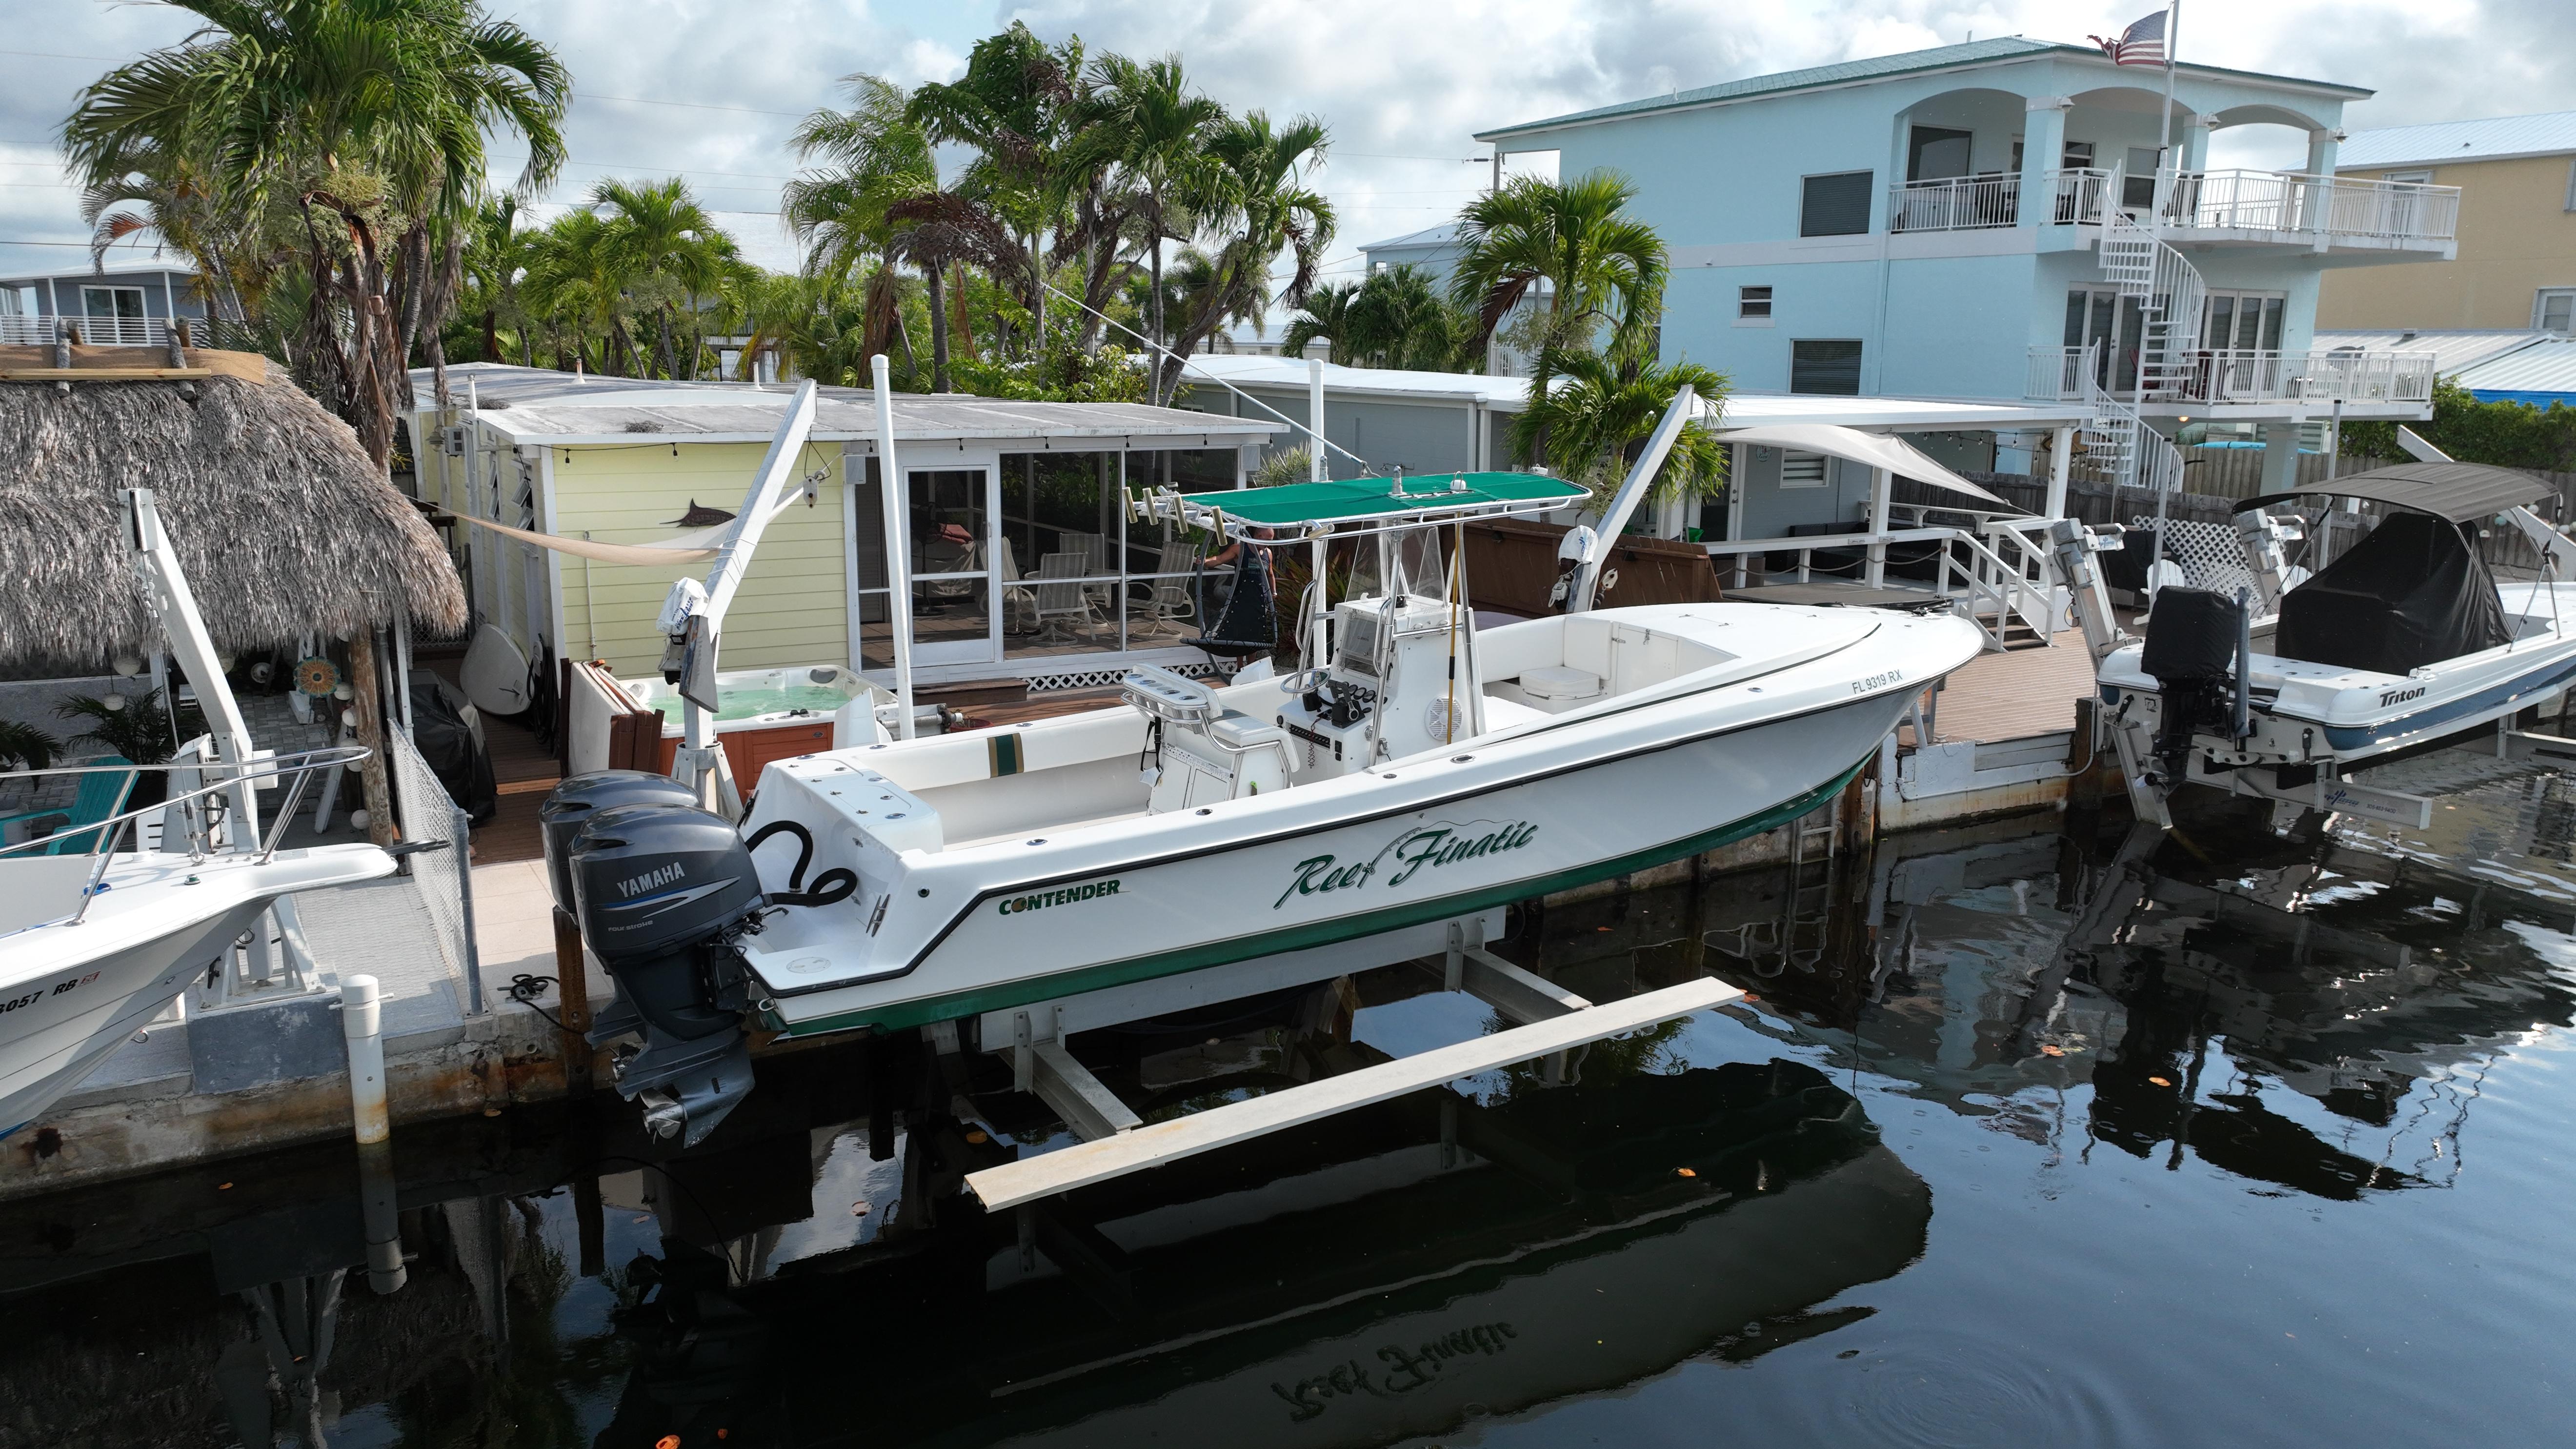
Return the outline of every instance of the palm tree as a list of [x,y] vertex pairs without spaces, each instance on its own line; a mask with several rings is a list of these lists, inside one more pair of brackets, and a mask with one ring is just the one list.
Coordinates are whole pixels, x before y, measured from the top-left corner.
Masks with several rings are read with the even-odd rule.
[[[1542,369],[1558,378],[1556,386],[1541,391],[1534,384],[1529,405],[1513,424],[1512,445],[1515,457],[1525,462],[1545,461],[1563,477],[1594,487],[1614,482],[1637,458],[1680,387],[1688,384],[1711,407],[1722,407],[1729,384],[1724,376],[1683,360],[1667,365],[1609,359],[1588,350],[1552,349],[1540,358]],[[1707,496],[1724,485],[1726,448],[1709,429],[1685,427],[1653,483],[1655,495]]]
[[112,245],[147,233],[197,262],[210,314],[234,323],[246,319],[240,287],[234,275],[238,254],[254,250],[258,219],[230,215],[216,204],[210,184],[191,161],[155,140],[143,139],[124,155],[103,159],[93,171],[106,174],[84,186],[80,202],[81,220],[92,229],[90,250],[93,267],[100,267]]
[[1618,173],[1597,171],[1560,183],[1524,176],[1472,202],[1462,213],[1462,258],[1451,279],[1455,300],[1477,311],[1477,344],[1485,343],[1507,315],[1544,284],[1546,304],[1538,324],[1533,396],[1544,393],[1552,356],[1593,348],[1606,328],[1610,355],[1625,361],[1645,356],[1659,320],[1669,261],[1664,244],[1651,228],[1623,213],[1637,188]]
[[570,77],[552,52],[515,24],[489,19],[475,0],[172,0],[206,22],[186,40],[112,71],[84,90],[61,131],[65,152],[86,184],[112,182],[143,145],[156,144],[187,160],[229,214],[258,215],[271,196],[291,196],[303,218],[312,285],[300,352],[309,384],[352,426],[379,465],[389,456],[395,415],[410,397],[405,364],[425,314],[435,336],[463,226],[485,195],[489,133],[515,131],[529,149],[521,187],[549,182],[566,155],[561,123],[570,98]]
[[1225,114],[1215,101],[1190,93],[1176,54],[1143,63],[1106,53],[1094,65],[1094,92],[1081,109],[1081,133],[1069,149],[1071,164],[1121,171],[1143,199],[1139,209],[1150,276],[1148,331],[1158,346],[1167,340],[1161,251],[1166,240],[1186,240],[1189,228],[1175,225],[1190,203],[1209,188],[1211,163],[1205,145]]
[[535,367],[533,336],[521,298],[521,280],[535,263],[534,233],[520,226],[518,199],[507,194],[490,199],[480,208],[468,232],[461,256],[463,291],[479,318],[481,361],[505,361],[498,331],[505,320],[518,334],[523,362]]
[[1429,272],[1409,264],[1374,272],[1358,287],[1348,304],[1345,328],[1349,350],[1366,365],[1432,371],[1448,371],[1463,352],[1475,348],[1474,319],[1441,296]]
[[1051,50],[1018,20],[973,47],[965,75],[955,83],[924,85],[913,93],[907,114],[934,141],[967,144],[980,154],[960,180],[960,192],[988,208],[1008,225],[1026,256],[1026,300],[1033,322],[1032,358],[1042,358],[1046,340],[1045,233],[1062,228],[1075,193],[1083,189],[1085,169],[1069,159],[1069,149],[1080,129],[1085,48],[1077,37]]
[[1336,217],[1330,202],[1306,184],[1306,173],[1322,163],[1330,141],[1324,125],[1314,117],[1300,117],[1277,129],[1263,112],[1219,121],[1206,141],[1209,165],[1196,179],[1195,203],[1204,235],[1217,240],[1209,296],[1172,342],[1170,353],[1157,361],[1152,401],[1166,402],[1176,388],[1183,362],[1223,324],[1265,316],[1272,300],[1271,269],[1284,251],[1291,255],[1291,274],[1278,296],[1292,307],[1301,306],[1316,284],[1319,262],[1336,231]]
[[664,377],[678,378],[673,331],[673,290],[683,293],[690,307],[692,325],[689,378],[696,379],[702,331],[698,324],[698,298],[716,289],[728,269],[739,262],[739,248],[694,198],[682,177],[654,183],[602,182],[593,191],[592,206],[614,209],[604,240],[629,290],[650,290],[659,325],[658,351]]
[[[827,296],[855,282],[863,285],[863,332],[872,351],[883,351],[903,330],[896,267],[905,226],[890,214],[895,205],[941,192],[929,134],[911,117],[911,97],[902,87],[873,75],[852,74],[841,82],[852,104],[848,110],[821,108],[809,113],[790,138],[801,159],[827,163],[800,173],[782,192],[782,218],[791,235],[806,249],[805,274],[828,282]],[[947,319],[934,285],[930,321],[934,353],[933,390],[947,389]],[[938,280],[925,268],[925,281]]]
[[627,281],[608,221],[593,209],[577,207],[564,213],[532,239],[530,263],[522,286],[529,305],[547,320],[554,336],[557,367],[565,365],[563,328],[570,326],[573,356],[585,358],[594,328],[600,337],[599,372],[634,372],[630,360],[634,351],[626,332]]
[[1282,340],[1282,355],[1301,359],[1310,343],[1320,340],[1330,343],[1335,361],[1347,366],[1365,366],[1351,353],[1349,309],[1360,288],[1360,283],[1323,283],[1312,290],[1289,322]]

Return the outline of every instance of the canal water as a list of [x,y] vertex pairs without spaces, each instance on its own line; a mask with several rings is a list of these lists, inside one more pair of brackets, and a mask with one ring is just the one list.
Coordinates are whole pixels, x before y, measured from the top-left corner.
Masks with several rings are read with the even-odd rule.
[[[2219,810],[2160,844],[2044,818],[1897,839],[1864,859],[1687,881],[1517,914],[1506,952],[1596,1000],[1716,971],[1750,990],[1747,1002],[1594,1048],[1565,1065],[1514,1069],[1061,1200],[1042,1213],[983,1216],[954,1192],[961,1170],[1070,1140],[991,1077],[950,1078],[923,1056],[832,1049],[769,1059],[757,1095],[701,1149],[678,1157],[640,1138],[630,1108],[536,1108],[398,1133],[389,1185],[334,1143],[0,1207],[0,1445],[1227,1445],[2379,1445],[2567,1442],[2576,1318],[2569,1129],[2576,1116],[2576,779],[2446,754],[2389,783],[2437,795],[2433,830],[2330,829]],[[1408,965],[1172,1029],[1075,1043],[1130,1100],[1177,1112],[1488,1029],[1486,1010]],[[391,1193],[405,1281],[370,1284],[363,1192]]]

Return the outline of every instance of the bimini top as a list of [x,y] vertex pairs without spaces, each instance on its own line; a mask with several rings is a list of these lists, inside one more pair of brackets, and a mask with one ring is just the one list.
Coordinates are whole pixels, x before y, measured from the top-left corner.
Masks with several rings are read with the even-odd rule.
[[2245,512],[2304,496],[2352,497],[2433,514],[2457,524],[2526,506],[2553,491],[2549,484],[2526,473],[2492,466],[2458,462],[2415,462],[2379,469],[2243,500],[2234,511]]
[[1588,500],[1589,490],[1568,481],[1542,475],[1505,472],[1469,472],[1335,480],[1181,495],[1167,491],[1147,501],[1149,513],[1170,507],[1182,522],[1234,532],[1223,526],[1300,530],[1310,526],[1358,522],[1424,521],[1462,516],[1492,516],[1540,513]]

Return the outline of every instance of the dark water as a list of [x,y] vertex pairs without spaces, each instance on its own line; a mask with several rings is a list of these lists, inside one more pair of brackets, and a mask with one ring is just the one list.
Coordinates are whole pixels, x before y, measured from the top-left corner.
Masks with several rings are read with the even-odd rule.
[[[1563,1086],[1520,1068],[1077,1195],[1027,1219],[973,1212],[954,1193],[960,1170],[1068,1140],[1002,1081],[934,1079],[927,1061],[838,1050],[772,1060],[760,1093],[700,1151],[672,1161],[637,1138],[629,1111],[531,1110],[398,1133],[394,1161],[409,1282],[387,1296],[368,1287],[353,1155],[334,1144],[0,1208],[0,1445],[210,1445],[910,1445],[2231,1444],[2568,1443],[2576,1303],[2568,1140],[2576,1093],[2566,1031],[2576,1004],[2576,781],[2446,758],[2410,782],[2443,800],[2433,831],[2272,834],[2259,818],[2218,815],[2151,851],[2025,822],[1906,839],[1836,869],[1736,875],[1554,908],[1505,949],[1594,1000],[1718,971],[1757,999],[1587,1052]],[[1173,1112],[1485,1029],[1485,1010],[1408,966],[1170,1036],[1078,1040],[1130,1100]]]

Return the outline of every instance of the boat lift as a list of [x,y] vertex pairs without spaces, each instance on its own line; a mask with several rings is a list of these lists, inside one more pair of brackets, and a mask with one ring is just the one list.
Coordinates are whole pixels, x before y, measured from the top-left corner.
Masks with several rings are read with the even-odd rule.
[[[1544,1061],[1543,1080],[1567,1081],[1575,1048],[1742,999],[1744,992],[1711,976],[1597,1005],[1486,948],[1501,922],[1498,910],[1348,941],[987,1013],[976,1022],[979,1045],[1011,1062],[1015,1087],[1040,1097],[1083,1139],[1080,1145],[967,1173],[963,1182],[988,1209],[1016,1207],[1457,1080],[1529,1061]],[[1440,960],[1443,988],[1472,995],[1512,1024],[1505,1030],[1149,1125],[1065,1049],[1073,1033],[1333,980],[1378,964]],[[1472,516],[1504,516],[1564,505],[1566,500],[1483,474],[1393,480],[1394,493],[1350,501],[1350,523],[1360,536]],[[1570,532],[1560,559],[1560,607],[1587,612],[1596,601],[1601,555],[1642,501],[1682,429],[1701,412],[1693,391],[1679,391],[1647,446],[1591,525]],[[1354,535],[1327,528],[1292,539],[1263,537],[1260,518],[1235,516],[1233,496],[1162,493],[1140,501],[1140,513],[1219,531],[1249,544],[1310,545],[1319,581],[1329,539]],[[1308,658],[1331,659],[1329,602],[1318,587],[1305,612]],[[953,1027],[925,1029],[935,1050],[951,1055],[964,1049]]]

